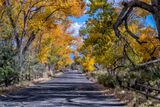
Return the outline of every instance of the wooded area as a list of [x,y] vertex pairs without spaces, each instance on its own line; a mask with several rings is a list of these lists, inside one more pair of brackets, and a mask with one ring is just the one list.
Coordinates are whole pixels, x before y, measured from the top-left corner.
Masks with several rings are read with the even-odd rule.
[[[5,87],[27,80],[31,80],[39,78],[53,76],[55,72],[64,70],[62,69],[69,68],[83,70],[86,74],[90,74],[102,84],[112,88],[121,87],[132,88],[144,92],[151,98],[150,93],[154,92],[154,97],[159,96],[160,84],[160,1],[158,0],[89,0],[87,4],[85,0],[0,0],[0,85]],[[74,31],[69,31],[73,23],[69,17],[74,17],[78,18],[85,14],[89,15],[89,18],[81,28],[79,36],[73,36]],[[149,16],[153,19],[148,22],[146,21]],[[74,59],[70,58],[73,53]],[[73,50],[73,46],[77,48]]]
[[60,70],[65,67],[71,64],[72,62],[70,55],[73,51],[70,47],[75,44],[79,39],[69,35],[71,35],[73,31],[67,32],[68,28],[70,27],[72,22],[68,18],[68,16],[78,17],[82,15],[85,8],[85,3],[80,0],[73,0],[75,1],[67,0],[25,0],[0,0],[0,59],[0,83],[6,86],[25,80],[29,80],[34,79],[38,77],[48,76],[52,76],[52,71]]
[[[90,0],[89,9],[86,13],[90,15],[90,17],[87,21],[85,26],[81,29],[80,33],[84,41],[83,45],[79,48],[79,52],[84,56],[82,57],[77,56],[74,61],[82,65],[85,71],[94,76],[98,81],[106,86],[112,87],[137,87],[133,89],[145,92],[150,87],[154,88],[158,90],[160,85],[160,71],[159,73],[160,65],[160,59],[159,61],[160,53],[160,41],[159,37],[160,27],[159,28],[160,22],[160,0],[122,0],[118,1],[96,0]],[[151,23],[156,25],[154,27],[146,23],[147,17],[152,17]],[[148,87],[144,89],[143,85]],[[97,72],[92,74],[91,71]],[[143,84],[141,86],[136,84]],[[155,90],[151,90],[152,93]],[[139,89],[143,88],[143,90]],[[148,94],[144,94],[149,96]],[[158,96],[159,94],[155,95]]]

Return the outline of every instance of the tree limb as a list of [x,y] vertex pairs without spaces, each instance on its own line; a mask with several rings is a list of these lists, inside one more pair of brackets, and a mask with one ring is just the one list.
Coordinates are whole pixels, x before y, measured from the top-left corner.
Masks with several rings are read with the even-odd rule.
[[141,1],[136,0],[134,1],[126,2],[122,2],[122,3],[124,7],[121,12],[117,19],[117,20],[114,25],[113,28],[117,37],[122,37],[122,36],[118,28],[119,28],[120,25],[124,22],[125,22],[125,27],[127,31],[134,39],[138,40],[138,37],[131,32],[128,28],[127,17],[128,19],[129,15],[132,11],[134,7],[138,7],[153,13],[154,12],[154,8],[150,5],[146,3]]
[[[12,28],[13,28],[14,34],[16,41],[17,46],[18,48],[18,52],[21,46],[19,38],[19,36],[16,25],[15,21],[13,19],[11,10],[7,10],[7,14],[11,23]],[[10,3],[9,0],[5,0],[4,6],[5,5],[6,7],[10,7]]]
[[130,69],[131,71],[145,67],[153,64],[158,63],[160,62],[160,58],[157,58],[159,59],[149,61],[141,64],[136,65],[135,67]]
[[35,32],[32,32],[24,48],[23,49],[22,54],[26,54],[25,53],[35,38],[36,37]]

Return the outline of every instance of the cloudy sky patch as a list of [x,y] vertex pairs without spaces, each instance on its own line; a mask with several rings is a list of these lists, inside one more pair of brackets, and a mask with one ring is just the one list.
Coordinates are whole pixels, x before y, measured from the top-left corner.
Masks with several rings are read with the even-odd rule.
[[82,26],[84,26],[84,23],[82,23],[74,22],[73,24],[72,22],[70,29],[69,27],[69,32],[73,32],[72,36],[76,36],[75,37],[79,36],[79,31]]

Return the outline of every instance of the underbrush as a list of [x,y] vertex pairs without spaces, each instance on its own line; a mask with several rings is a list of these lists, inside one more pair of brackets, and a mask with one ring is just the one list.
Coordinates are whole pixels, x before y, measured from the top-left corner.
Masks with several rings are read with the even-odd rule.
[[38,83],[43,83],[52,79],[62,74],[62,72],[58,72],[54,73],[55,74],[51,77],[46,77],[48,78],[43,77],[43,78],[34,79],[30,81],[24,80],[26,81],[22,81],[16,84],[8,86],[9,87],[1,86],[0,89],[0,95],[5,95],[9,93],[12,93],[20,89],[26,88],[32,86],[33,86]]
[[117,79],[116,81],[116,77],[112,76],[107,73],[103,72],[97,72],[99,73],[94,73],[90,74],[94,76],[92,77],[97,80],[97,82],[107,87],[114,88],[119,85]]
[[26,88],[35,85],[33,84],[42,83],[51,79],[52,78],[38,78],[40,79],[35,79],[31,81],[27,81],[26,79],[26,81],[22,81],[16,84],[8,86],[9,87],[1,86],[0,91],[0,95],[6,95],[6,94],[14,92],[20,89]]
[[[128,103],[128,107],[160,107],[160,102],[156,100],[151,99],[147,99],[144,95],[137,93],[136,91],[130,90],[122,86],[127,86],[125,81],[123,84],[117,77],[112,75],[105,71],[95,71],[97,72],[92,72],[88,73],[88,78],[93,78],[95,82],[96,82],[104,86],[107,91],[105,91],[105,94],[115,94],[116,96],[117,97],[123,101],[129,102]],[[127,81],[132,81],[132,79],[130,80],[126,79],[123,77],[120,78],[123,79]],[[134,85],[134,82],[133,83]]]

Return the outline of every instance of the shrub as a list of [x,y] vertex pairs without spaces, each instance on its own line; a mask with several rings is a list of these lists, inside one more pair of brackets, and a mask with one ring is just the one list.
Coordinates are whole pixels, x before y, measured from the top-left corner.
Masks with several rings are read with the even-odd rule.
[[14,54],[11,48],[12,47],[6,46],[1,46],[0,55],[0,82],[1,84],[5,84],[5,86],[11,85],[11,84],[15,83],[18,77],[18,74],[15,69],[16,69],[16,64],[14,58]]
[[114,88],[117,86],[119,86],[118,82],[116,78],[116,77],[104,72],[96,72],[98,73],[93,73],[92,76],[93,78],[97,79],[98,82],[103,85],[107,87]]

